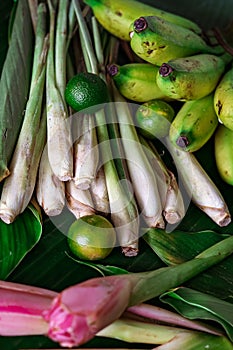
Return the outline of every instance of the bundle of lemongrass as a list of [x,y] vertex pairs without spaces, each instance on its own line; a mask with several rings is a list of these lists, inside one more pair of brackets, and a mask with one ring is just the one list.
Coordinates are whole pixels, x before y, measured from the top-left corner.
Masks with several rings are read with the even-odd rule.
[[[34,57],[30,91],[26,107],[25,117],[10,165],[10,174],[3,183],[0,205],[0,218],[8,224],[12,223],[19,214],[23,212],[34,196],[47,216],[59,215],[66,205],[77,219],[85,215],[96,213],[108,216],[116,229],[119,244],[125,255],[132,256],[137,254],[140,226],[165,228],[167,224],[178,224],[185,215],[186,206],[175,175],[168,168],[152,144],[139,136],[133,120],[133,112],[127,102],[109,81],[105,71],[106,64],[111,63],[117,40],[107,33],[101,33],[101,28],[92,16],[91,21],[92,33],[86,16],[88,12],[86,8],[82,10],[78,0],[48,0],[31,8],[35,29],[35,40]],[[175,162],[191,200],[220,226],[227,225],[231,220],[229,211],[221,193],[194,156],[174,149],[166,139],[166,144]],[[64,94],[67,79],[81,67],[88,72],[99,75],[108,85],[112,102],[92,114],[84,113],[82,118],[74,118],[65,101]],[[82,49],[73,63],[72,45],[76,45]],[[104,55],[103,46],[108,53]],[[49,22],[49,32],[46,31]]]

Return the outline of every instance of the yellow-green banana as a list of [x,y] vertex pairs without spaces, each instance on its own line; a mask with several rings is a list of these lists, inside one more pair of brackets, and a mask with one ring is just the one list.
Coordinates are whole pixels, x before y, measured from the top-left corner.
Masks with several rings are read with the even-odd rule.
[[232,130],[233,130],[233,67],[227,71],[223,76],[217,86],[215,90],[214,99],[214,105],[217,115],[219,119],[224,125]]
[[121,65],[113,64],[108,67],[108,71],[120,93],[125,97],[130,100],[138,102],[144,102],[149,101],[153,99],[167,99],[164,94],[158,87],[156,81],[156,77],[159,68],[155,66],[148,63],[127,63],[129,64]]
[[185,101],[199,99],[213,92],[225,70],[225,61],[219,56],[207,54],[201,54],[188,57],[175,59],[161,65],[156,80],[159,87],[167,96],[181,101]]
[[186,151],[193,152],[198,150],[208,141],[215,131],[218,125],[218,119],[214,109],[213,102],[213,93],[198,100],[188,101],[183,104],[173,120],[171,124],[169,135],[170,141],[177,147],[181,149]]
[[215,158],[216,164],[219,174],[223,180],[227,183],[231,185],[233,185],[233,131],[222,124],[219,124],[215,134],[214,144],[215,152]]
[[136,0],[84,0],[85,3],[91,7],[94,14],[99,23],[108,31],[112,34],[121,39],[129,41],[130,40],[129,33],[129,28],[132,22],[136,19],[141,16],[152,15],[158,16],[181,26],[186,27],[197,33],[201,33],[201,29],[198,24],[188,19],[166,11],[159,9]]
[[130,45],[135,54],[144,60],[155,65],[159,65],[170,60],[182,57],[184,57],[200,53],[204,53],[219,54],[223,53],[223,48],[219,46],[211,47],[199,35],[188,29],[155,16],[141,16],[133,22],[130,28]]

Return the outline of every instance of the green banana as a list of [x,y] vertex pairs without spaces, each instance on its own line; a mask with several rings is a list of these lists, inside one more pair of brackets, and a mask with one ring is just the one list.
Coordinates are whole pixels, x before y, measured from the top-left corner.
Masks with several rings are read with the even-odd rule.
[[201,53],[220,54],[224,52],[222,46],[217,46],[213,47],[208,45],[199,35],[188,29],[155,16],[145,16],[137,19],[131,24],[130,31],[130,45],[135,54],[144,60],[155,65],[159,65],[172,59],[188,56]]
[[181,149],[186,151],[193,152],[198,150],[208,141],[215,131],[218,125],[218,118],[215,112],[213,102],[213,94],[209,94],[211,95],[206,96],[201,99],[190,101],[188,101],[183,104],[173,120],[170,127],[169,136],[171,142],[177,147]]
[[84,4],[85,3],[90,6],[96,18],[101,25],[108,31],[112,34],[121,39],[129,41],[130,40],[129,33],[129,28],[132,22],[136,19],[141,16],[152,15],[158,16],[181,26],[186,27],[199,34],[202,32],[202,31],[198,24],[186,18],[177,15],[154,7],[140,2],[136,0],[84,0]]
[[224,125],[232,130],[233,130],[233,102],[232,104],[233,98],[233,67],[227,71],[223,76],[217,86],[215,90],[214,99],[214,104],[215,110],[219,119]]
[[161,65],[156,80],[159,87],[167,96],[181,101],[185,101],[199,99],[213,92],[225,70],[226,65],[224,60],[219,56],[207,54],[200,54],[188,57],[171,60]]
[[121,66],[116,64],[111,64],[108,68],[108,72],[115,84],[120,93],[125,97],[130,100],[138,102],[145,102],[154,99],[166,99],[165,95],[158,87],[156,81],[156,77],[159,68],[155,66],[148,63],[129,63]]
[[219,124],[215,134],[214,142],[215,158],[216,164],[219,174],[223,180],[227,183],[231,185],[233,185],[233,130],[230,129],[226,127],[222,124]]

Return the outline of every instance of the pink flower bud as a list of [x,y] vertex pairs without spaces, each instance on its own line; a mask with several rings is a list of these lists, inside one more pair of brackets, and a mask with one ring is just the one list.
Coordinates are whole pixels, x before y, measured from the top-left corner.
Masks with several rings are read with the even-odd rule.
[[78,346],[85,343],[94,337],[96,333],[120,317],[127,307],[131,291],[131,283],[126,274],[121,276],[111,276],[100,278],[94,278],[68,288],[63,291],[54,299],[50,308],[43,313],[45,319],[49,324],[48,336],[53,340],[60,343],[61,346],[69,347]]

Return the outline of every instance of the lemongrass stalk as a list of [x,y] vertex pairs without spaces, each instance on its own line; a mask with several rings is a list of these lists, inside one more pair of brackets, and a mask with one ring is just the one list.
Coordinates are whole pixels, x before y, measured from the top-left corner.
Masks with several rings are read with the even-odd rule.
[[96,211],[104,215],[108,215],[110,212],[109,200],[108,196],[108,192],[106,183],[106,179],[105,175],[104,168],[102,165],[98,170],[95,178],[92,182],[90,186],[90,190],[94,205]]
[[212,219],[216,223],[221,227],[226,226],[231,222],[231,215],[228,208],[227,204],[223,197],[223,196],[213,181],[198,161],[194,154],[187,152],[179,150],[173,146],[167,137],[166,142],[167,146],[172,156],[178,171],[178,173],[183,182],[188,195],[195,205]]
[[54,57],[55,45],[55,18],[56,10],[53,6],[51,0],[48,0],[50,16],[50,42],[46,75],[46,92],[47,114],[47,133],[48,155],[50,164],[55,175],[62,181],[66,181],[71,179],[73,175],[73,156],[71,130],[70,121],[67,114],[67,109],[63,99],[63,95],[60,91],[56,84],[56,78]]
[[82,190],[76,187],[74,182],[75,181],[71,180],[65,183],[66,202],[67,208],[71,211],[76,218],[77,219],[83,216],[87,215],[91,215],[95,213],[94,205],[92,199],[91,195],[89,190]]
[[97,124],[97,132],[101,156],[104,168],[106,183],[108,194],[111,218],[117,233],[118,242],[122,249],[123,253],[127,256],[133,256],[137,255],[138,251],[139,221],[138,211],[134,201],[133,194],[126,190],[125,182],[121,182],[113,159],[111,147],[106,122],[105,115],[103,110],[100,110],[95,113]]
[[170,181],[170,178],[167,172],[162,166],[162,165],[159,161],[161,160],[157,157],[157,153],[153,152],[148,143],[144,138],[139,135],[139,140],[142,145],[144,151],[153,169],[154,173],[156,177],[158,188],[159,193],[162,207],[164,213],[165,204]]
[[[127,166],[127,162],[125,160],[125,156],[121,140],[118,126],[116,112],[113,103],[110,103],[107,108],[107,119],[108,123],[107,125],[108,133],[110,137],[110,142],[112,154],[112,158],[114,162],[119,179],[122,185],[123,189],[128,195],[136,209],[134,216],[135,215],[139,216],[139,214],[136,201],[135,200],[131,184],[128,170]],[[137,240],[135,239],[133,243],[127,249],[127,246],[123,247],[122,248],[123,253],[128,254],[131,252],[138,251],[139,243],[138,241],[139,235]],[[133,211],[132,214],[133,216]]]
[[72,1],[69,6],[68,19],[68,29],[67,38],[66,51],[68,51],[69,46],[75,31],[75,25],[77,24],[75,11],[74,8]]
[[208,334],[176,327],[154,324],[130,320],[131,319],[120,318],[99,332],[96,336],[111,338],[121,340],[130,343],[135,343],[152,344],[157,345],[161,344],[163,346],[159,346],[155,349],[172,349],[176,350],[180,349],[195,350],[209,348],[208,345],[214,349],[220,347],[227,350],[233,349],[233,345],[226,337]]
[[56,297],[57,293],[49,290],[37,287],[4,281],[0,281],[0,336],[16,336],[43,335],[48,332],[48,325],[45,321],[42,315],[43,311],[49,307],[53,299]]
[[162,214],[162,206],[156,178],[151,165],[148,160],[139,140],[132,118],[131,113],[126,101],[119,93],[114,86],[113,89],[115,104],[119,125],[122,142],[126,158],[132,184],[138,204],[142,213],[142,216],[149,227],[155,227],[164,228],[165,224]]
[[[37,69],[30,87],[30,92],[26,107],[24,119],[9,168],[10,170],[10,175],[5,179],[1,195],[0,208],[0,217],[5,223],[9,224],[13,222],[17,216],[25,210],[32,197],[36,182],[37,172],[41,155],[44,147],[46,136],[46,132],[45,113],[42,112],[43,97],[45,81],[47,45],[48,45],[47,39],[44,31],[44,44],[39,55],[37,52],[33,66],[37,65]],[[44,16],[43,11],[38,14]]]
[[86,114],[85,115],[76,117],[74,121],[74,127],[77,131],[79,135],[75,138],[76,140],[74,144],[74,175],[73,179],[77,188],[85,190],[90,188],[91,182],[95,179],[99,163],[99,151],[96,132],[94,115]]
[[67,50],[66,52],[67,44],[68,21],[69,1],[65,0],[59,0],[58,6],[57,17],[57,22],[55,34],[55,68],[56,86],[59,91],[62,98],[63,98],[63,102],[66,108],[64,94],[67,80],[66,73],[66,64]]
[[[31,78],[31,82],[36,82],[35,75],[37,74],[38,70],[38,63],[40,59],[41,53],[43,52],[44,42],[47,31],[47,9],[45,3],[41,3],[35,6],[38,6],[32,10],[34,12],[37,7],[36,16],[35,39],[34,54],[32,70]],[[35,0],[31,1],[30,2],[33,7],[36,5],[32,3]],[[31,85],[29,89],[33,89],[33,85]]]
[[[161,198],[163,209],[163,214],[166,221],[171,224],[175,224],[179,222],[184,218],[185,214],[185,207],[183,197],[178,185],[177,180],[173,172],[168,169],[152,142],[147,143],[144,139],[140,138],[140,140],[145,147],[149,147],[149,151],[147,154],[152,165],[155,171],[158,180],[159,192],[161,192]],[[148,151],[148,148],[144,149]]]
[[83,51],[87,54],[87,58],[89,59],[90,68],[87,70],[92,72],[93,73],[98,74],[99,71],[98,68],[97,60],[93,49],[91,37],[89,31],[88,31],[86,23],[81,11],[80,5],[78,0],[72,0],[76,15],[79,26],[80,34],[81,39],[84,40],[85,45],[84,43],[82,46]]
[[10,176],[6,178],[3,185],[0,203],[0,217],[5,223],[9,224],[13,222],[19,214],[23,212],[31,201],[35,187],[36,187],[37,176],[41,155],[42,154],[46,138],[46,114],[44,112],[38,125],[33,128],[33,123],[31,124],[32,130],[31,131],[35,138],[31,140],[25,135],[28,135],[29,127],[26,131],[25,121],[20,133],[10,166],[11,172]]
[[42,154],[39,167],[37,183],[36,188],[36,196],[38,203],[44,211],[48,216],[56,216],[60,214],[64,208],[65,204],[65,183],[58,179],[54,173],[51,167],[48,157],[48,151],[46,146]]
[[28,4],[30,11],[32,23],[34,31],[36,34],[37,22],[37,18],[38,20],[37,13],[37,9],[39,5],[38,4],[38,0],[28,0]]

